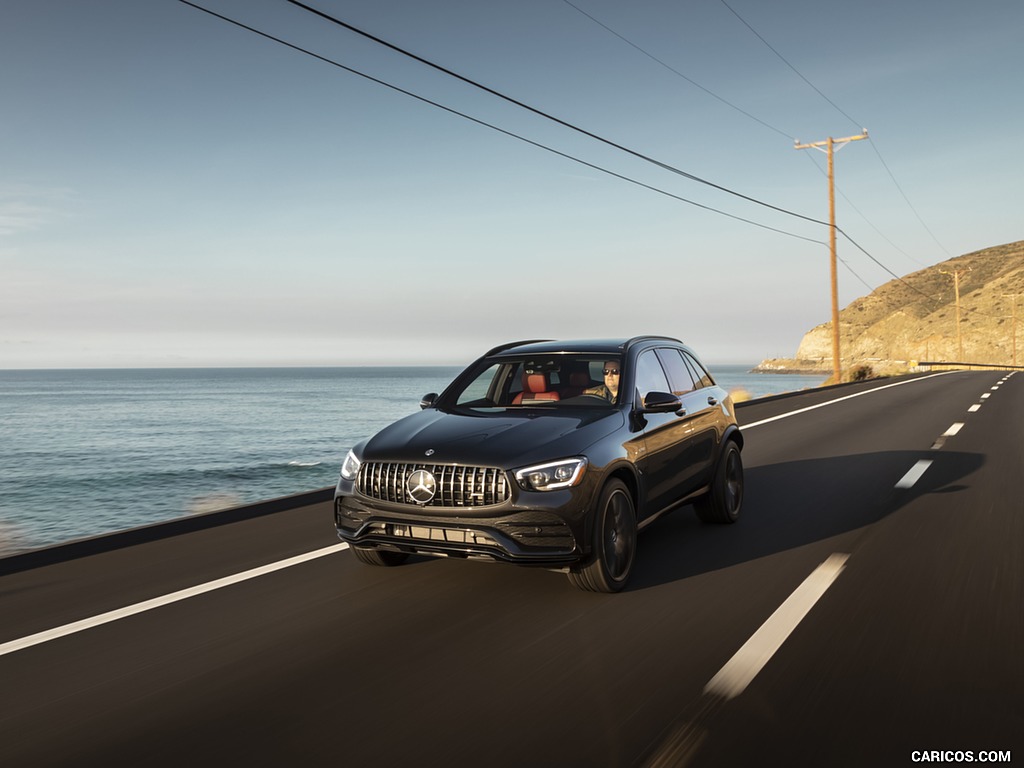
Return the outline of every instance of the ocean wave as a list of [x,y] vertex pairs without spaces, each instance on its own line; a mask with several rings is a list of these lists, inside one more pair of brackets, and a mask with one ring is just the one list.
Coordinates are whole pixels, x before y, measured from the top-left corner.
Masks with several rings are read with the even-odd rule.
[[189,514],[200,514],[237,507],[243,505],[243,500],[240,495],[232,493],[212,493],[195,497],[186,504],[186,512]]
[[[146,461],[128,460],[118,464],[98,465],[72,465],[53,472],[55,482],[89,489],[131,487],[139,489],[167,487],[182,483],[188,486],[199,486],[220,480],[235,482],[259,482],[277,477],[282,478],[299,475],[315,477],[333,470],[334,463],[314,460],[282,460],[242,461],[189,466],[175,462],[161,465]],[[24,483],[32,478],[24,477]]]
[[11,523],[4,521],[0,521],[0,556],[10,555],[22,550],[29,548],[30,544],[28,537],[20,527]]
[[[0,399],[15,397],[18,406],[10,419],[0,417],[0,524],[0,548],[11,550],[111,532],[215,508],[259,502],[333,485],[347,448],[414,408],[424,392],[439,391],[458,373],[458,369],[423,368],[283,369],[0,371]],[[74,498],[72,515],[63,501],[68,494]]]

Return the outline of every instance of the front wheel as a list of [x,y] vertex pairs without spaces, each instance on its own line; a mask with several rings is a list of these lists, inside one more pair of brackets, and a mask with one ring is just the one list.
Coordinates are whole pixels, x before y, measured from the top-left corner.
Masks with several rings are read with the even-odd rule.
[[726,445],[715,469],[712,487],[708,495],[696,502],[695,509],[699,518],[705,523],[734,523],[738,519],[742,505],[744,484],[743,469],[739,446],[731,439]]
[[401,552],[368,548],[364,548],[351,545],[350,548],[357,559],[364,564],[376,566],[394,566],[399,565],[405,561],[408,557],[407,553]]
[[636,555],[637,535],[635,508],[632,497],[624,483],[613,478],[602,490],[597,508],[594,530],[593,552],[587,563],[572,568],[568,575],[571,582],[582,590],[608,593],[620,591],[625,585],[632,571]]

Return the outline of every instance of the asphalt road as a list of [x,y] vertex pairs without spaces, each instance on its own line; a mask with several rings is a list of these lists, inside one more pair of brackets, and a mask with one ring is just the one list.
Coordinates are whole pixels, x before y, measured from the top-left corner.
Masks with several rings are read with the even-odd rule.
[[[701,525],[686,507],[641,534],[638,566],[628,591],[613,596],[578,592],[558,573],[482,563],[419,558],[393,570],[363,566],[338,547],[326,502],[0,575],[0,766],[176,765],[799,766],[898,766],[963,757],[1024,760],[1024,374],[962,372],[891,382],[872,382],[749,404],[739,411],[745,434],[746,497],[741,522],[725,527]],[[330,553],[221,587],[217,580],[326,548]],[[140,603],[139,612],[85,628],[74,624]],[[71,633],[50,639],[41,632],[64,627]],[[154,607],[146,602],[168,595],[179,599]],[[176,594],[202,584],[208,592]]]

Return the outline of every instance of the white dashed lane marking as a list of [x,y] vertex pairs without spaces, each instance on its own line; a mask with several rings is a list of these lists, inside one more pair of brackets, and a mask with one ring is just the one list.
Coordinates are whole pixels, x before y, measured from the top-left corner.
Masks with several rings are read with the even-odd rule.
[[[710,681],[703,691],[730,699],[742,693],[759,672],[763,668],[843,570],[849,554],[833,554],[814,571],[764,623]],[[921,459],[896,484],[897,489],[910,489],[917,483],[932,464],[933,460]],[[847,399],[839,399],[753,423],[747,427],[757,426]],[[956,436],[966,424],[956,421],[940,437],[932,447],[940,449],[946,438]],[[969,413],[980,409],[981,403],[969,407]],[[991,395],[987,393],[981,396],[983,400]]]
[[981,405],[979,404],[973,404],[967,411],[972,413],[980,410]]
[[895,488],[904,489],[912,488],[925,472],[932,464],[932,460],[919,460],[896,484]]
[[709,682],[705,687],[705,693],[720,695],[730,699],[740,694],[751,682],[844,569],[848,554],[833,554],[816,568],[792,594],[778,608]]

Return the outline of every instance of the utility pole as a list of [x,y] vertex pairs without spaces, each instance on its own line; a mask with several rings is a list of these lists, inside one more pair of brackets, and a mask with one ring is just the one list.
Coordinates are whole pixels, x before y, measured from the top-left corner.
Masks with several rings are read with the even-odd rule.
[[965,362],[963,359],[963,352],[961,328],[960,292],[959,288],[960,276],[971,271],[970,266],[966,269],[960,270],[955,270],[951,272],[943,270],[939,270],[941,274],[950,275],[954,277],[956,308],[956,325],[958,349],[958,362]]
[[1017,344],[1016,329],[1017,325],[1016,316],[1016,303],[1018,294],[1014,293],[1015,294],[1003,294],[1003,298],[1012,298],[1012,364],[1015,368],[1017,365]]
[[841,380],[838,293],[837,280],[837,263],[834,176],[834,153],[850,142],[869,138],[866,127],[862,134],[838,139],[830,137],[826,140],[814,143],[802,144],[796,141],[794,149],[814,148],[827,153],[828,165],[830,232],[830,265],[832,317],[833,376],[837,384]]

